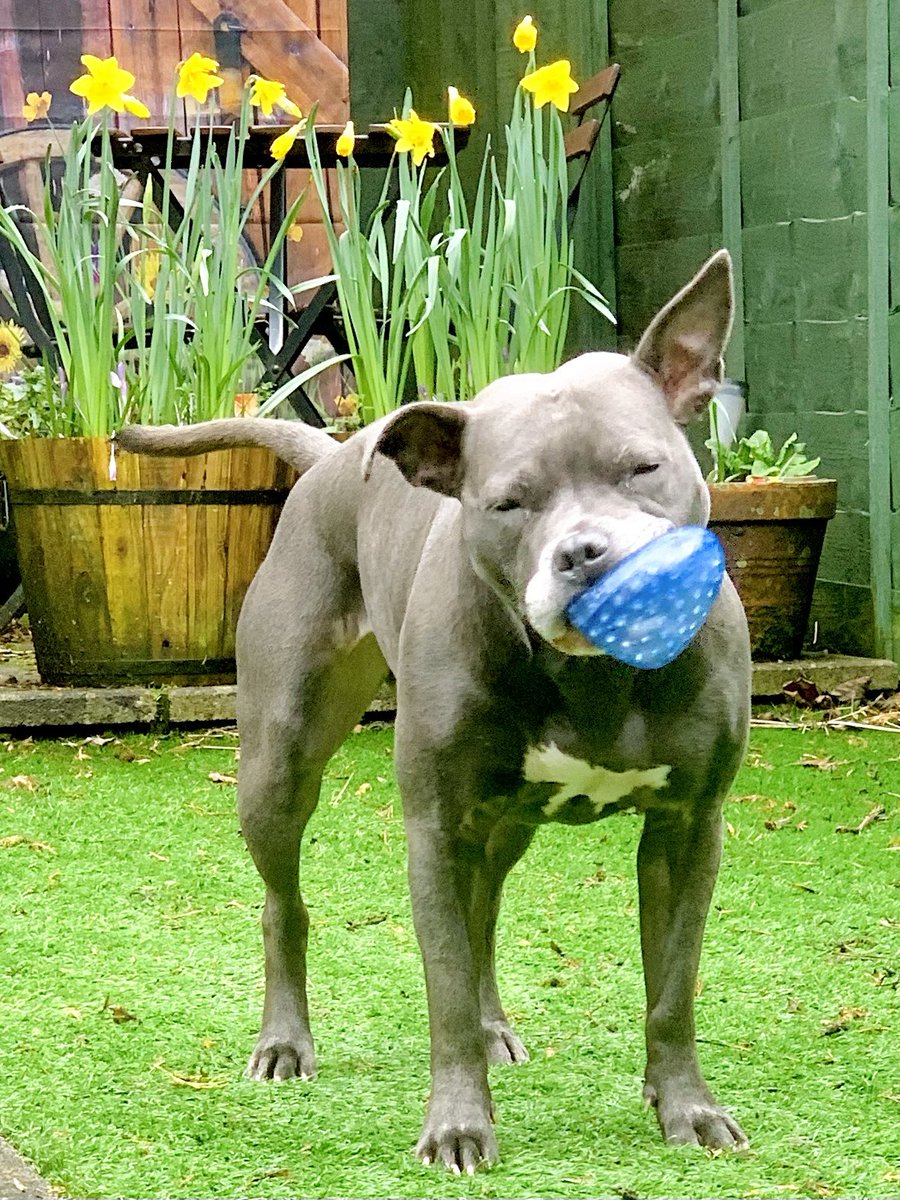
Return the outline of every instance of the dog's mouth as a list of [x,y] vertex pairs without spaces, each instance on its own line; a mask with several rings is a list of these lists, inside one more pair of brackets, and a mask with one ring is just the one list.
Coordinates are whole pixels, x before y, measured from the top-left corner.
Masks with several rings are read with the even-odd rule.
[[579,631],[568,624],[563,633],[549,640],[549,644],[556,650],[564,654],[574,656],[601,656],[603,652]]

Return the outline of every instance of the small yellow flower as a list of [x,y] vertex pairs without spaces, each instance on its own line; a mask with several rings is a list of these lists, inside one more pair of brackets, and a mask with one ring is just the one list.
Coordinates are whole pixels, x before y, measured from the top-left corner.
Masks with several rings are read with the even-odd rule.
[[179,66],[176,94],[179,98],[191,97],[202,105],[206,103],[209,91],[218,87],[223,83],[223,78],[215,73],[219,67],[218,61],[195,52]]
[[14,372],[23,357],[22,342],[25,336],[25,330],[10,322],[1,322],[0,327],[0,376],[7,376]]
[[336,143],[336,154],[342,157],[347,158],[353,154],[355,145],[355,138],[354,123],[348,120]]
[[295,243],[302,241],[304,234],[304,229],[299,220],[295,220],[288,228],[286,235],[288,240]]
[[247,393],[236,393],[234,399],[234,413],[236,417],[246,417],[255,415],[259,408],[259,397],[257,393],[253,392]]
[[141,102],[127,93],[135,81],[135,75],[120,67],[115,55],[102,60],[92,54],[81,55],[81,62],[87,69],[86,73],[75,80],[70,86],[70,92],[87,100],[89,116],[107,107],[118,114],[127,111],[134,115],[145,118],[149,116],[149,109]]
[[521,53],[529,53],[535,49],[537,38],[537,29],[530,15],[526,15],[515,29],[513,36],[513,42],[516,49]]
[[438,131],[437,124],[420,119],[415,111],[410,109],[408,118],[396,118],[388,123],[388,130],[397,139],[395,148],[398,153],[410,152],[415,165],[420,166],[426,156],[434,156],[434,136]]
[[36,120],[45,119],[48,115],[52,100],[51,94],[47,91],[41,93],[31,92],[27,94],[25,103],[22,108],[22,115],[26,121],[30,123]]
[[138,281],[151,301],[154,299],[160,266],[160,252],[154,248],[149,248],[138,256],[136,263],[135,274]]
[[475,108],[467,98],[461,95],[455,87],[449,86],[448,91],[449,102],[448,106],[450,123],[455,126],[466,127],[473,125],[476,117]]
[[266,117],[272,117],[273,109],[277,108],[298,120],[302,115],[298,106],[286,96],[286,91],[283,83],[258,76],[253,76],[252,81],[250,99],[251,104],[260,108]]
[[543,67],[525,76],[521,81],[521,86],[533,94],[535,106],[540,108],[550,101],[561,111],[568,112],[570,104],[570,96],[578,91],[578,86],[572,77],[569,60],[563,59]]
[[305,130],[306,124],[305,119],[297,122],[286,131],[275,138],[270,147],[270,155],[277,160],[283,160],[292,148],[297,139]]

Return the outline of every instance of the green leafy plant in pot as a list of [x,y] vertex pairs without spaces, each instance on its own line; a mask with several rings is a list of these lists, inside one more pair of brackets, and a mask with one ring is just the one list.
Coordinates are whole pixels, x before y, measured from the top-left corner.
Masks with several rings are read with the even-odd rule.
[[827,524],[836,511],[837,481],[814,476],[821,459],[807,457],[805,445],[793,434],[779,447],[763,429],[733,441],[724,433],[721,410],[714,399],[710,411],[711,436],[706,443],[712,454],[714,466],[708,477],[711,502],[710,526],[724,545],[728,572],[738,591],[747,614],[753,658],[764,661],[795,659],[801,655],[812,603],[813,591]]

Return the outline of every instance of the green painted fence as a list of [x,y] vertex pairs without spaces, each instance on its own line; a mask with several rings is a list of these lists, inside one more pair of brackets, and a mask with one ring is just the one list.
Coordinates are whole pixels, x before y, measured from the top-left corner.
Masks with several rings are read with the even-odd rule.
[[891,506],[891,473],[900,469],[900,426],[890,404],[890,359],[900,379],[900,88],[891,94],[889,68],[900,77],[900,2],[888,0],[609,0],[610,46],[624,71],[614,106],[613,153],[617,289],[621,344],[631,345],[652,313],[714,247],[725,243],[734,254],[741,310],[728,360],[729,373],[748,382],[750,422],[782,438],[795,430],[840,482],[839,511],[827,534],[814,615],[822,644],[840,650],[892,652],[892,625],[900,632],[900,586],[892,580],[892,558],[900,571],[900,521]]
[[[839,510],[826,539],[814,614],[821,645],[852,652],[900,652],[900,516],[892,507],[892,489],[900,497],[900,420],[892,404],[890,380],[900,373],[900,0],[528,0],[541,32],[540,59],[568,56],[579,79],[616,60],[624,71],[602,143],[593,161],[580,216],[581,265],[617,305],[620,347],[631,347],[654,312],[717,247],[727,244],[735,260],[739,311],[727,365],[729,373],[748,382],[751,424],[782,438],[795,431],[840,483]],[[471,6],[452,0],[399,0],[393,5],[350,0],[351,104],[358,122],[383,119],[411,85],[421,112],[442,113],[445,85],[452,82],[476,101],[480,123],[465,157],[476,171],[485,133],[499,134],[522,63],[509,38],[526,7],[516,0],[482,0]],[[610,345],[610,327],[584,312],[572,340],[576,348]]]

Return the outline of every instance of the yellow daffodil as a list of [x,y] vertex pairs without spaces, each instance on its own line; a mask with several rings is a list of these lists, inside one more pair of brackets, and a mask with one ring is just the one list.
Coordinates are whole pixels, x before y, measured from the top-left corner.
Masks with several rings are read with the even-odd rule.
[[118,114],[126,111],[143,119],[149,116],[149,108],[127,92],[135,82],[135,75],[120,67],[115,55],[102,60],[92,54],[81,55],[81,62],[88,70],[70,85],[70,92],[87,100],[89,116],[107,107]]
[[449,104],[448,102],[450,124],[460,127],[467,127],[473,124],[476,117],[475,108],[466,97],[462,96],[454,86],[449,86],[448,90]]
[[303,225],[298,220],[294,220],[288,229],[286,235],[287,239],[295,243],[299,243],[303,239],[304,233]]
[[298,120],[302,115],[298,106],[287,97],[284,84],[278,81],[269,80],[259,76],[253,76],[251,85],[250,104],[260,108],[265,117],[273,116],[273,109],[277,108]]
[[280,161],[284,159],[306,127],[306,120],[300,120],[283,133],[276,137],[271,144],[270,153],[273,158]]
[[516,49],[521,53],[530,53],[535,49],[537,38],[537,29],[530,15],[526,15],[515,29],[513,36],[513,42]]
[[1,322],[0,327],[0,376],[7,376],[14,372],[23,357],[22,343],[25,336],[25,330],[10,322]]
[[223,78],[216,73],[219,67],[218,61],[195,52],[179,66],[176,94],[179,98],[191,97],[202,105],[206,103],[209,91],[218,87],[223,83]]
[[259,408],[259,397],[257,393],[253,392],[246,393],[236,393],[234,399],[234,415],[237,417],[246,417],[255,415]]
[[348,120],[336,143],[336,154],[342,157],[347,158],[353,154],[355,145],[355,138],[354,123]]
[[155,296],[156,286],[160,268],[160,252],[152,247],[142,253],[137,259],[135,273],[137,278],[147,295],[149,300],[153,300]]
[[570,104],[570,96],[578,91],[578,86],[572,77],[569,60],[563,59],[541,68],[525,76],[521,81],[522,87],[533,94],[535,106],[539,108],[550,101],[561,111],[568,112]]
[[438,131],[437,124],[420,119],[415,111],[410,109],[408,118],[396,118],[388,123],[388,130],[397,139],[395,149],[400,153],[411,153],[415,166],[420,166],[426,156],[434,156],[434,136]]
[[27,94],[25,103],[22,107],[22,115],[25,120],[30,123],[36,120],[45,119],[48,115],[52,100],[51,94],[47,91],[41,93],[31,92]]

